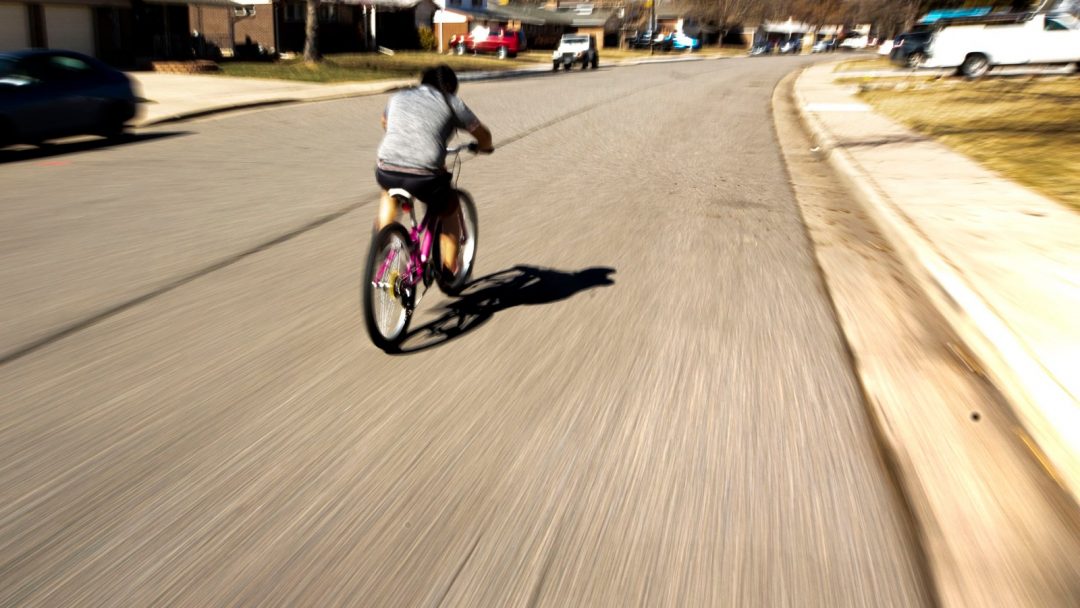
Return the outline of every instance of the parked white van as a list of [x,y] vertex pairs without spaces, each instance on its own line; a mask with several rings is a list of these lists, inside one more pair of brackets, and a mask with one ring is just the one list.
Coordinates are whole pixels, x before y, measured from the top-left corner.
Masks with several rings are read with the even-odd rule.
[[1065,13],[1050,15],[1042,13],[1026,15],[993,15],[977,20],[959,20],[954,23],[946,23],[932,35],[920,67],[929,68],[957,68],[959,73],[970,78],[979,78],[993,67],[1003,65],[1047,64],[1066,64],[1080,61],[1080,24],[1074,16]]

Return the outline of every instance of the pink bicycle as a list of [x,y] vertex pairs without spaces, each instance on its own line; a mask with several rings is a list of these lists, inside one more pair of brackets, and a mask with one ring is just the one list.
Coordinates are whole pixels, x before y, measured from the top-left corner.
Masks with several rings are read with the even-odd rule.
[[447,149],[447,154],[454,157],[454,188],[459,197],[459,225],[458,272],[450,277],[444,271],[439,247],[440,221],[426,212],[418,224],[415,210],[418,199],[403,189],[388,190],[402,211],[407,212],[410,224],[408,229],[398,223],[387,225],[374,236],[367,259],[363,292],[363,304],[367,330],[373,343],[386,352],[396,352],[405,336],[413,313],[433,281],[448,295],[458,295],[466,285],[472,273],[476,253],[478,233],[476,208],[471,196],[456,186],[461,164],[460,153],[465,150],[478,151],[475,142]]

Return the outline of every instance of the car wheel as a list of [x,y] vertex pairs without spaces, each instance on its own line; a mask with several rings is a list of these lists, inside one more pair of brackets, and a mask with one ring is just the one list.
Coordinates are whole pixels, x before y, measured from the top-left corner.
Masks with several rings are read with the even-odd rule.
[[12,126],[7,120],[0,118],[0,149],[7,147],[16,143],[16,140],[14,130]]
[[599,63],[599,61],[598,56],[594,56],[594,57],[591,64],[592,69],[598,69]]
[[110,139],[118,138],[124,136],[127,128],[126,123],[131,113],[127,111],[127,108],[121,104],[113,104],[104,109],[101,116],[98,129],[97,134]]
[[507,47],[499,47],[496,53],[497,59],[506,59],[509,55]]
[[908,55],[906,62],[906,66],[913,69],[920,67],[924,63],[926,58],[924,54],[921,52],[916,51]]
[[559,61],[553,61],[553,71],[558,71],[560,63]]
[[985,75],[990,70],[990,63],[987,57],[980,53],[972,53],[966,57],[959,70],[962,75],[970,79],[978,79]]

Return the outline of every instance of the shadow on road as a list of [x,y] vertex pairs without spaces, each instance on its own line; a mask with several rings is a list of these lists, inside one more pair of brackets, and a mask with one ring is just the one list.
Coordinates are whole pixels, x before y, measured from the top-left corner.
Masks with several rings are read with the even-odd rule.
[[410,331],[401,344],[400,354],[413,353],[438,346],[473,330],[486,322],[496,313],[516,306],[546,304],[566,299],[584,290],[615,284],[610,276],[617,271],[609,267],[594,267],[575,272],[568,272],[523,265],[518,265],[512,268],[488,275],[471,282],[458,298],[445,304],[438,318]]
[[32,147],[24,146],[19,149],[5,148],[0,150],[0,164],[35,160],[105,148],[111,148],[134,144],[145,143],[156,140],[181,136],[189,134],[185,131],[169,131],[163,132],[128,134],[114,138],[86,138],[58,143],[45,143]]

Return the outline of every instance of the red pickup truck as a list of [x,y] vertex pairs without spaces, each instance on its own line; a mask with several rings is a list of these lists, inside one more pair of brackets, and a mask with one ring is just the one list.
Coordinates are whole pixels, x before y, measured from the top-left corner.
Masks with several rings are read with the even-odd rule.
[[455,36],[450,39],[450,47],[457,55],[463,55],[466,51],[476,53],[495,53],[500,59],[515,56],[527,47],[524,33],[518,30],[502,29],[485,30],[482,28],[478,28],[469,34]]

